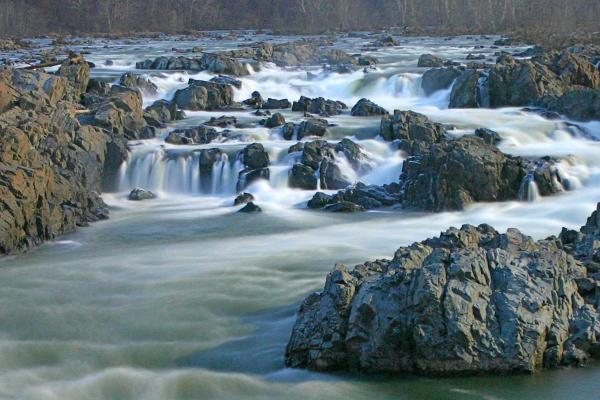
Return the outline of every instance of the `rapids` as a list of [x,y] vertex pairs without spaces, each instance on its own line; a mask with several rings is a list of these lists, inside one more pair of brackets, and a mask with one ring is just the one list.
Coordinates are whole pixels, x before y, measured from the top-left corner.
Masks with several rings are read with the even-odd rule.
[[[453,125],[452,135],[466,135],[483,126],[502,135],[501,150],[518,156],[561,156],[560,173],[569,190],[552,197],[540,197],[532,180],[524,182],[524,201],[495,204],[475,204],[464,211],[431,215],[385,209],[357,215],[334,215],[302,209],[315,192],[289,189],[286,178],[296,156],[286,151],[295,141],[284,141],[277,129],[259,127],[231,128],[234,139],[202,146],[178,146],[165,143],[164,138],[174,128],[198,125],[213,116],[234,115],[242,125],[260,119],[249,112],[187,112],[187,118],[169,126],[157,138],[130,143],[129,160],[122,166],[116,192],[102,196],[111,207],[111,219],[85,228],[24,255],[0,259],[0,398],[13,399],[361,399],[591,399],[600,393],[600,366],[546,372],[530,376],[442,379],[374,377],[318,374],[284,368],[283,355],[298,304],[308,293],[322,287],[326,273],[338,262],[350,264],[392,256],[396,248],[437,234],[451,225],[489,223],[499,230],[516,227],[537,239],[558,233],[563,226],[574,228],[583,224],[600,197],[600,122],[573,125],[570,121],[552,120],[518,109],[448,110],[449,89],[426,97],[419,87],[423,70],[416,67],[418,56],[429,52],[461,62],[473,51],[493,55],[493,37],[459,37],[448,40],[441,38],[406,38],[401,47],[364,53],[381,59],[377,72],[330,73],[317,66],[295,69],[267,65],[241,79],[242,87],[234,92],[237,101],[245,100],[256,89],[266,98],[297,100],[301,95],[341,100],[351,107],[363,96],[388,109],[411,109],[425,114],[437,122]],[[336,160],[350,180],[381,185],[398,180],[404,158],[392,145],[377,138],[380,118],[356,118],[347,113],[327,119],[334,125],[325,139],[334,143],[347,136],[365,148],[371,161],[371,169],[356,174],[341,156]],[[134,69],[136,61],[172,53],[171,49],[201,45],[210,50],[232,49],[245,42],[241,40],[210,40],[185,42],[170,40],[94,40],[86,47],[88,59],[96,64],[93,75],[116,82],[121,74]],[[253,193],[264,212],[256,215],[242,215],[232,206],[241,165],[238,154],[250,142],[261,142],[271,155],[271,182],[255,182],[246,191]],[[170,99],[175,91],[186,86],[187,78],[211,79],[210,73],[141,71],[160,88],[157,96],[143,98],[146,106],[160,98]],[[223,152],[208,175],[199,173],[199,150],[219,147]],[[136,186],[155,191],[159,197],[153,201],[129,202],[126,195]],[[368,39],[343,37],[335,46],[350,52],[360,52]],[[287,121],[301,122],[301,113],[282,111]],[[269,36],[255,35],[254,40],[274,39]],[[294,38],[276,37],[277,42]]]

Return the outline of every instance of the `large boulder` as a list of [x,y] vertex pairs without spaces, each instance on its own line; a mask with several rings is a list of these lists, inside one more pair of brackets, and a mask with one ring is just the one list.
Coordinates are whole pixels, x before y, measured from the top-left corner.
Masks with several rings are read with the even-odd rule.
[[140,90],[143,94],[151,96],[155,96],[158,92],[158,87],[152,82],[149,79],[131,72],[127,72],[120,77],[119,84],[122,86],[132,89],[136,90]]
[[365,117],[368,116],[387,115],[388,111],[382,107],[365,98],[359,100],[356,105],[352,108],[351,113],[352,116],[361,116]]
[[421,87],[427,96],[428,96],[440,90],[449,88],[456,79],[464,72],[455,67],[449,67],[447,68],[434,68],[430,69],[424,73],[421,82]]
[[242,159],[246,167],[253,169],[265,168],[269,166],[270,160],[269,155],[262,144],[258,143],[254,143],[245,147],[242,152]]
[[[460,210],[472,203],[517,200],[523,181],[530,173],[530,164],[519,158],[506,155],[496,147],[475,136],[464,136],[455,140],[445,140],[434,144],[426,151],[405,161],[401,177],[403,196],[403,205],[408,208],[430,211]],[[544,181],[537,182],[542,196],[554,193],[553,175],[542,175],[538,177]]]
[[578,88],[566,91],[563,95],[557,98],[549,98],[544,100],[549,109],[564,115],[569,118],[574,120],[581,121],[600,120],[600,90],[587,88]]
[[343,110],[347,109],[347,106],[342,102],[333,100],[325,99],[322,97],[311,99],[302,95],[299,100],[294,102],[292,106],[292,111],[297,111],[306,112],[323,116],[329,116],[341,114]]
[[148,124],[157,128],[162,127],[167,123],[178,120],[182,120],[185,116],[184,111],[179,110],[177,104],[173,102],[161,99],[156,101],[144,110],[144,118]]
[[438,142],[444,135],[445,131],[444,127],[440,124],[432,122],[424,115],[411,111],[404,111],[394,110],[394,115],[384,115],[381,120],[379,135],[386,141],[392,141],[396,140],[400,141],[400,148],[405,151],[411,154],[419,152],[430,144]]
[[355,204],[362,210],[368,210],[394,206],[399,204],[401,200],[400,184],[394,183],[382,186],[372,185],[366,185],[360,182],[355,185],[339,192],[333,195],[327,195],[320,192],[316,193],[308,203],[308,207],[314,209],[322,209],[330,211],[327,207],[337,204]]
[[306,137],[322,137],[325,135],[328,125],[328,121],[323,119],[315,118],[308,118],[295,127],[295,131],[297,140],[300,140]]
[[433,375],[534,372],[546,367],[571,364],[579,364],[598,351],[600,334],[599,314],[594,305],[587,304],[578,292],[578,281],[586,277],[586,270],[571,256],[561,249],[560,243],[555,237],[537,242],[513,228],[501,235],[488,225],[475,226],[465,225],[461,229],[451,228],[438,237],[398,249],[392,259],[366,263],[350,269],[338,264],[327,278],[323,290],[308,296],[301,305],[285,354],[286,366],[321,371],[350,370],[371,373],[411,373]]
[[233,98],[234,97],[232,86],[218,83],[190,79],[188,88],[177,90],[174,96],[173,101],[179,108],[193,110],[223,110],[231,108],[235,105]]
[[480,104],[479,98],[481,73],[479,71],[472,69],[467,69],[457,77],[451,91],[449,104],[449,108],[477,108]]

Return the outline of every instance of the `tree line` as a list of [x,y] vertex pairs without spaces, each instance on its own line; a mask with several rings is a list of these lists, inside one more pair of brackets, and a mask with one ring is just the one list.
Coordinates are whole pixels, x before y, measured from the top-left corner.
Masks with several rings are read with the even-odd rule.
[[419,31],[430,30],[451,33],[486,33],[521,30],[533,30],[560,33],[600,30],[600,1],[596,0],[0,0],[0,34],[5,37],[51,34],[124,34],[138,32],[159,32],[178,33],[190,30],[241,29],[259,28],[290,32],[321,32],[329,30],[367,30],[385,27],[400,26]]

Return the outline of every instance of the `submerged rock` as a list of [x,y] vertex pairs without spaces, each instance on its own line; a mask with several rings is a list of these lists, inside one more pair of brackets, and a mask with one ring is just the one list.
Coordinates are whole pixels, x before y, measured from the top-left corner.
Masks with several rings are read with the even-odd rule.
[[169,133],[165,139],[166,143],[177,145],[206,144],[213,142],[221,137],[219,133],[215,129],[201,125],[202,126],[187,128],[183,128],[177,129]]
[[140,188],[134,188],[130,193],[128,197],[129,200],[134,201],[140,201],[154,199],[157,197],[153,192]]
[[418,62],[418,67],[430,68],[441,67],[444,65],[444,61],[440,58],[434,55],[430,54],[424,54],[419,57]]
[[234,206],[236,206],[246,204],[254,201],[255,199],[253,195],[249,193],[241,193],[235,198],[234,202]]
[[249,202],[242,208],[237,212],[244,213],[253,213],[262,212],[262,211],[261,207],[258,206],[252,202]]
[[[430,375],[531,372],[560,365],[580,364],[599,351],[600,316],[595,304],[587,303],[579,291],[589,289],[590,284],[586,269],[562,248],[562,242],[555,238],[536,241],[512,228],[502,235],[487,225],[476,226],[464,225],[461,229],[451,228],[437,237],[397,249],[393,259],[365,263],[351,269],[338,264],[328,276],[323,290],[308,296],[300,307],[285,354],[285,366],[320,371],[346,370],[373,373],[412,373]],[[564,237],[588,235],[598,238],[598,211],[580,233],[564,233]],[[573,240],[567,240],[566,248],[574,249]]]

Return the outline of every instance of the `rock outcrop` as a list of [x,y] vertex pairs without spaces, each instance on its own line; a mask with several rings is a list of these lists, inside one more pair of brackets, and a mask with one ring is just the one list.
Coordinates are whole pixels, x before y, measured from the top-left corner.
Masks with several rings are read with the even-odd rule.
[[427,116],[411,111],[406,111],[394,110],[394,115],[384,115],[381,120],[379,135],[386,141],[398,141],[399,148],[410,154],[417,154],[421,152],[431,144],[440,141],[446,132],[444,127],[440,124],[430,121]]
[[292,106],[292,111],[296,111],[305,112],[313,114],[317,114],[324,117],[341,114],[343,110],[347,109],[347,105],[342,102],[328,99],[321,97],[312,99],[302,96],[299,100],[294,102]]
[[239,61],[220,54],[204,53],[201,57],[197,58],[181,57],[168,57],[162,56],[152,60],[147,60],[136,63],[136,69],[153,70],[177,70],[200,71],[207,71],[212,73],[239,76],[249,75],[248,69]]
[[226,84],[203,81],[190,79],[188,88],[177,90],[172,101],[180,108],[188,110],[206,110],[208,111],[234,109],[236,105],[233,99],[233,90],[231,86]]
[[553,237],[537,242],[513,228],[502,234],[487,225],[451,228],[437,237],[397,249],[393,259],[365,263],[351,269],[338,264],[328,276],[323,290],[308,296],[301,305],[286,351],[285,360],[287,366],[322,371],[346,370],[373,373],[444,375],[532,372],[561,365],[579,365],[600,352],[600,315],[598,311],[598,280],[590,274],[577,258],[589,257],[591,245],[597,249],[600,211],[596,211],[581,232],[563,231],[562,240]]
[[365,98],[363,98],[357,102],[351,111],[351,116],[359,116],[366,117],[368,116],[387,115],[388,111],[382,107]]
[[[80,57],[65,61],[56,75],[42,72],[7,69],[0,70],[0,254],[24,251],[35,245],[72,231],[78,227],[108,217],[108,210],[99,195],[105,178],[115,173],[126,155],[124,131],[108,129],[90,124],[91,117],[80,102],[89,82],[89,65]],[[118,102],[109,94],[110,102]],[[130,115],[136,112],[128,111]]]

